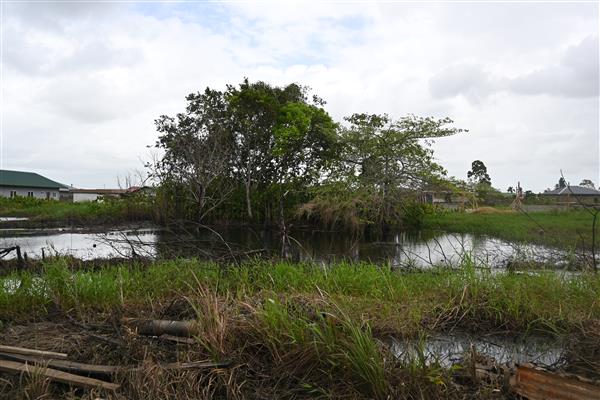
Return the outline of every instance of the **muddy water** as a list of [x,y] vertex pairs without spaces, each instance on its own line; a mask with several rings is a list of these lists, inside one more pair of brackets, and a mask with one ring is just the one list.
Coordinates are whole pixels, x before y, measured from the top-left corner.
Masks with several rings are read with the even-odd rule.
[[558,366],[562,362],[564,351],[564,343],[559,339],[532,336],[524,338],[514,338],[497,335],[486,336],[482,335],[475,336],[460,332],[451,334],[433,336],[419,340],[400,341],[395,339],[391,340],[391,349],[398,357],[413,359],[423,357],[428,364],[436,363],[444,367],[449,367],[462,361],[464,356],[474,351],[478,354],[493,359],[498,363],[518,364],[527,362],[531,362],[541,366],[552,367]]
[[[400,267],[425,267],[433,265],[456,265],[467,256],[480,264],[495,267],[504,267],[510,259],[529,259],[541,261],[563,259],[565,255],[559,251],[541,246],[510,243],[493,237],[468,234],[454,234],[427,231],[409,232],[396,232],[376,237],[363,237],[359,239],[338,233],[296,229],[291,231],[291,238],[285,252],[290,258],[300,261],[313,261],[326,263],[344,260],[384,263]],[[17,245],[32,258],[41,258],[43,248],[46,254],[71,255],[82,259],[105,258],[117,256],[130,256],[134,252],[139,255],[154,257],[186,256],[209,257],[232,251],[237,254],[259,250],[267,254],[278,255],[282,252],[280,235],[276,230],[238,228],[216,228],[221,237],[207,230],[191,234],[175,234],[153,229],[115,229],[92,233],[83,231],[51,230],[0,230],[0,249]],[[14,253],[5,257],[15,257]],[[225,240],[230,246],[224,246]]]
[[[22,253],[27,253],[29,258],[41,258],[43,249],[45,255],[70,255],[82,259],[106,258],[124,256],[131,256],[132,248],[154,247],[157,236],[154,230],[145,229],[132,231],[126,230],[117,230],[98,233],[70,232],[59,230],[16,230],[12,229],[4,234],[0,229],[0,248],[6,248],[20,245]],[[11,258],[17,257],[14,252],[4,258]]]

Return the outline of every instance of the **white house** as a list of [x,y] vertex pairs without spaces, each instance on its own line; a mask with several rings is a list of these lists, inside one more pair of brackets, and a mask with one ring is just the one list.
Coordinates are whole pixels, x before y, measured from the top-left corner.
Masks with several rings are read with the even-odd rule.
[[24,197],[30,197],[39,199],[58,200],[61,198],[61,194],[68,192],[69,188],[68,186],[51,180],[36,173],[19,171],[5,170],[0,170],[0,196],[12,198],[17,196]]

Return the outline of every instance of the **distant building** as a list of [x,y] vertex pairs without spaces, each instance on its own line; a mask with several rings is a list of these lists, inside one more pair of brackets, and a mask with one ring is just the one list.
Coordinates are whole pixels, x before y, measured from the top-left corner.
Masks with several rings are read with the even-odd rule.
[[5,170],[0,170],[0,196],[4,197],[13,198],[18,196],[23,197],[28,197],[40,199],[59,200],[63,193],[68,193],[69,186],[53,181],[36,173],[19,171]]
[[466,203],[470,201],[466,193],[459,193],[449,190],[422,190],[419,194],[419,201],[422,203],[430,204],[450,209],[457,209],[464,208]]
[[119,198],[128,191],[125,189],[82,189],[74,188],[69,191],[72,195],[72,202],[79,202],[96,201],[102,199],[115,198]]
[[577,202],[588,204],[596,204],[600,203],[600,191],[592,188],[581,186],[568,186],[547,191],[541,194],[541,196],[546,198],[555,199],[557,203],[574,204],[579,203]]
[[113,199],[126,197],[134,195],[154,196],[154,188],[146,186],[138,187],[140,186],[133,186],[127,189],[83,189],[71,188],[70,192],[72,196],[72,201],[75,202],[98,201],[99,200],[112,198]]

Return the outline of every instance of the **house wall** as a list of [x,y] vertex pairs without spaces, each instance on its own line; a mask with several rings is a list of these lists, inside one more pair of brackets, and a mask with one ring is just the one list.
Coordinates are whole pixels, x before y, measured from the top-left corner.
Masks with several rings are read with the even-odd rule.
[[577,196],[561,195],[559,196],[545,196],[543,197],[550,198],[558,203],[570,203],[575,204],[580,203],[592,205],[596,205],[600,204],[600,196],[586,195],[588,196]]
[[100,195],[101,194],[93,193],[75,193],[77,192],[73,193],[73,202],[83,202],[96,201]]
[[11,198],[11,191],[16,191],[17,195],[21,197],[28,197],[28,192],[33,192],[33,197],[39,199],[47,199],[47,195],[49,192],[49,198],[53,200],[59,200],[59,193],[58,189],[29,188],[25,187],[10,187],[4,186],[0,188],[0,196]]

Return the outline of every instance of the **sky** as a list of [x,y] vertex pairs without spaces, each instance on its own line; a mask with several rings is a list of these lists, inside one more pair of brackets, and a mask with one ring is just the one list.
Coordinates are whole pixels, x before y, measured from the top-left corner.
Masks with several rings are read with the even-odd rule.
[[599,101],[599,2],[379,2],[357,1],[234,2],[10,1],[0,0],[1,19],[0,168],[38,172],[56,181],[86,188],[116,187],[119,179],[135,174],[152,155],[157,135],[153,121],[161,115],[173,115],[184,110],[186,95],[207,88],[224,89],[226,84],[238,84],[246,77],[279,85],[300,83],[328,102],[326,108],[337,121],[355,112],[386,113],[395,119],[410,114],[454,119],[454,125],[470,132],[436,140],[435,156],[451,175],[465,180],[472,161],[483,160],[495,187],[504,190],[520,181],[525,190],[542,191],[558,182],[561,172],[574,185],[586,178],[600,184]]

